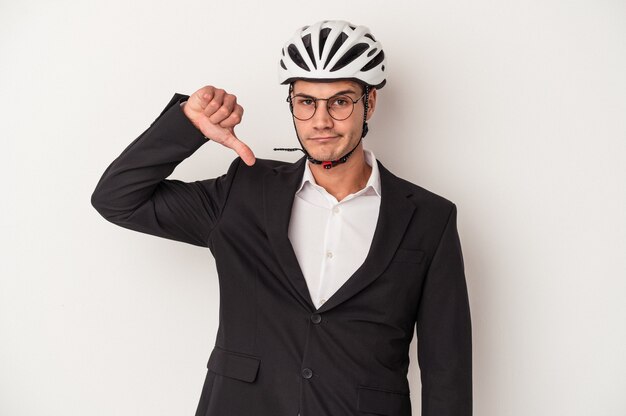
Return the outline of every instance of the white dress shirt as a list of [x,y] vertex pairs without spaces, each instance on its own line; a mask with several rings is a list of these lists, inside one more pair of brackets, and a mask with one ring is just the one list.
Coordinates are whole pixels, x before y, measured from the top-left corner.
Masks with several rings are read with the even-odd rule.
[[306,162],[301,185],[295,195],[289,225],[288,235],[307,284],[313,304],[318,308],[338,290],[364,262],[370,248],[378,218],[381,200],[380,177],[375,155],[371,151],[364,149],[366,163],[372,167],[371,174],[364,188],[339,201],[316,183],[309,166],[310,162]]

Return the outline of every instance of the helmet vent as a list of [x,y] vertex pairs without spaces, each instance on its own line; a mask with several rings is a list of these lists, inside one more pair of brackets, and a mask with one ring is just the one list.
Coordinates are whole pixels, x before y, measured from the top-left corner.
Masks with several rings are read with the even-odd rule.
[[329,32],[330,34],[331,29],[329,28],[325,28],[320,31],[319,50],[319,56],[321,60],[324,46],[326,42]]
[[281,58],[280,63],[281,67],[286,70],[287,70],[287,69],[282,59]]
[[381,50],[379,54],[378,54],[369,62],[360,70],[362,71],[367,71],[375,67],[379,64],[384,60],[384,51]]
[[330,51],[326,61],[324,65],[324,70],[328,64],[342,44],[347,40],[348,37],[349,36],[342,32],[337,38],[334,43]]
[[317,70],[316,60],[314,56],[314,54],[311,43],[311,34],[307,34],[306,36],[302,37],[302,40],[306,50],[313,64],[313,65]]
[[358,43],[350,48],[338,61],[333,67],[330,71],[332,72],[341,69],[352,62],[364,53],[369,47],[369,45],[365,43]]
[[371,33],[368,33],[364,34],[364,36],[369,38],[373,41],[375,42],[376,40],[373,35],[369,34]]
[[297,48],[294,44],[290,44],[288,47],[288,53],[294,63],[303,69],[310,72],[310,68],[309,68],[299,52]]

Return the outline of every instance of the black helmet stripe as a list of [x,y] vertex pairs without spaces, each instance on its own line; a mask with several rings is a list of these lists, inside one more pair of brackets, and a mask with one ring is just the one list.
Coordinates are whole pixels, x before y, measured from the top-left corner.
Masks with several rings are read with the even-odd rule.
[[361,71],[367,71],[375,67],[379,64],[384,60],[384,51],[381,50],[379,54],[378,54],[361,69]]
[[310,33],[301,38],[308,54],[315,69],[317,69],[316,60],[314,56],[314,54],[311,43],[311,35]]
[[334,43],[324,64],[324,68],[325,70],[328,64],[342,44],[348,39],[348,35],[342,32],[337,38]]
[[301,68],[305,70],[310,72],[310,69],[302,57],[297,48],[294,44],[290,44],[288,47],[288,53],[294,63],[295,63]]
[[366,43],[358,43],[350,48],[338,61],[330,70],[331,72],[336,71],[344,67],[352,62],[364,53],[370,46]]
[[319,59],[321,59],[323,51],[324,46],[326,42],[328,35],[331,31],[331,29],[329,28],[325,28],[320,31],[319,50]]

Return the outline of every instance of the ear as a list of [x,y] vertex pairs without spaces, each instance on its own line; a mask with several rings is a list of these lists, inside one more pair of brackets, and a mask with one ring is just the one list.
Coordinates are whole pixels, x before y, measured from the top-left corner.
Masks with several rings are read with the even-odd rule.
[[368,120],[371,118],[374,112],[376,107],[377,91],[375,88],[370,88],[369,94],[368,105],[368,112],[366,118]]

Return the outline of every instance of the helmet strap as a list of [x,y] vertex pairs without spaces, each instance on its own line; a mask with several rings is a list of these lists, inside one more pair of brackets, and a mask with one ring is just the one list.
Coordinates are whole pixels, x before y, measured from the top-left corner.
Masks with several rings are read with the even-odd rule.
[[367,116],[369,105],[369,93],[370,89],[369,85],[366,84],[364,88],[364,118],[363,123],[362,138],[365,137],[368,132]]

